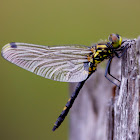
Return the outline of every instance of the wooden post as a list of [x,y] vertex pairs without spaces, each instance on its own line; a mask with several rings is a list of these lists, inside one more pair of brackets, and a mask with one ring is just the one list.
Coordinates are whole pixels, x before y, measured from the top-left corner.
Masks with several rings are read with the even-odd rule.
[[139,138],[139,130],[138,132],[139,126],[139,104],[140,84],[140,37],[136,40],[138,41],[133,41],[132,45],[130,47],[127,51],[122,58],[122,64],[121,72],[122,74],[120,90],[116,91],[116,96],[114,106],[114,140],[138,140]]
[[[121,84],[120,89],[114,90],[117,88],[104,77],[105,70],[99,67],[96,72],[91,76],[85,84],[71,109],[70,114],[70,136],[69,140],[130,140],[138,140],[138,125],[139,119],[138,115],[139,111],[139,104],[140,82],[139,78],[140,60],[140,38],[139,38],[136,46],[136,41],[134,41],[134,44],[130,47],[122,58],[123,59],[114,58],[113,63],[111,69],[111,73],[116,77],[120,79],[122,77]],[[76,83],[72,83],[70,86],[70,94],[75,89]],[[121,67],[120,60],[122,64],[122,69]]]

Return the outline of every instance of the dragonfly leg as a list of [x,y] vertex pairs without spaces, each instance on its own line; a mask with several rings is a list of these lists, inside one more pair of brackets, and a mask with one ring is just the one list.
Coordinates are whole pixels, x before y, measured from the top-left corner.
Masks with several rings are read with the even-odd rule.
[[87,79],[81,82],[79,82],[75,90],[68,101],[64,108],[62,112],[55,123],[53,129],[51,130],[55,131],[55,129],[59,127],[64,120],[67,115],[75,100],[79,93],[79,92],[83,86],[85,82],[88,78]]
[[113,76],[110,72],[110,68],[112,60],[112,57],[110,61],[111,61],[109,64],[107,73],[112,77],[118,81],[120,82],[120,80]]
[[120,80],[119,80],[111,74],[110,73],[110,68],[112,60],[112,56],[108,61],[105,72],[105,76],[110,82],[114,84],[118,87],[120,87],[110,79],[107,77],[107,73],[108,74],[115,79],[120,82]]
[[122,54],[119,56],[119,55],[115,50],[115,55],[119,58],[121,58],[125,53],[129,47],[128,48],[129,43],[127,43],[123,48]]

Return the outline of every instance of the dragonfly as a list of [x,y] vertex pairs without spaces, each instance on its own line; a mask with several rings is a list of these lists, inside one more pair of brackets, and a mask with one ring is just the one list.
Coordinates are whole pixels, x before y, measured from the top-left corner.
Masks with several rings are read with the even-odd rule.
[[[52,46],[34,45],[36,44],[20,43],[14,42],[6,44],[2,49],[1,55],[2,53],[3,58],[16,65],[22,68],[41,76],[50,79],[63,82],[78,82],[78,84],[75,90],[72,94],[60,115],[57,120],[52,130],[55,131],[61,124],[64,120],[73,104],[81,89],[86,81],[96,70],[98,64],[103,61],[103,60],[108,59],[108,61],[105,72],[105,77],[111,82],[115,85],[119,87],[119,85],[115,83],[112,79],[114,79],[120,82],[117,78],[112,75],[110,71],[111,64],[113,57],[116,57],[121,58],[126,51],[128,47],[129,44],[126,44],[125,41],[123,41],[121,36],[117,34],[111,33],[108,38],[108,41],[97,43],[91,46],[91,47],[83,45],[70,45]],[[125,43],[125,45],[121,45],[124,44]]]

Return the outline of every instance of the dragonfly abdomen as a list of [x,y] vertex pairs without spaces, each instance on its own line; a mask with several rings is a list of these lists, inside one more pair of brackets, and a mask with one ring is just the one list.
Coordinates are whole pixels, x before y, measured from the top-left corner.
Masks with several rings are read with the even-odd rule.
[[79,82],[77,86],[75,91],[73,93],[69,99],[62,112],[55,123],[54,126],[52,130],[55,131],[61,124],[67,115],[74,102],[76,98],[79,93],[80,90],[83,86],[85,82],[88,78],[87,76],[87,79],[81,82]]

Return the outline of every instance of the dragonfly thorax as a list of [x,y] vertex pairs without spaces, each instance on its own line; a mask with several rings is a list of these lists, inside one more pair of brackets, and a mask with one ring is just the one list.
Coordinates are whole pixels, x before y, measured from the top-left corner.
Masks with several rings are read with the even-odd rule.
[[95,48],[96,48],[96,53],[95,53],[93,58],[95,62],[96,64],[97,62],[97,64],[101,62],[105,59],[108,59],[113,53],[111,49],[105,44],[97,44]]

